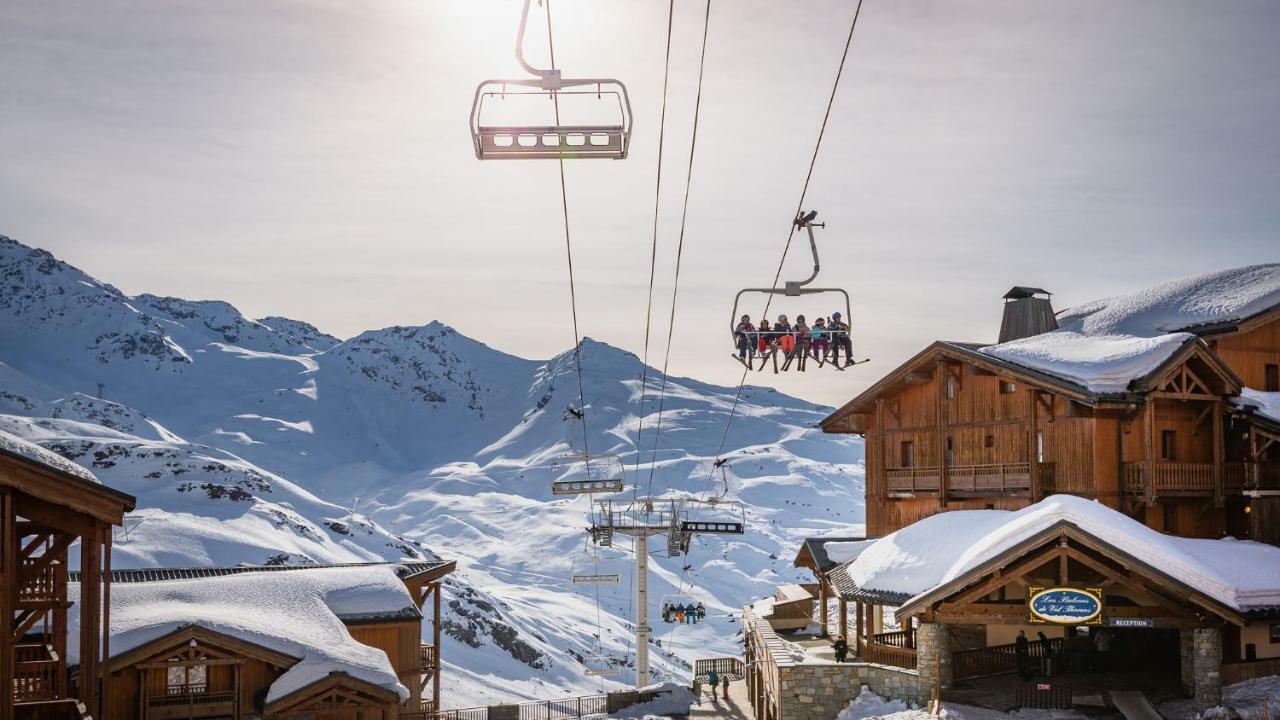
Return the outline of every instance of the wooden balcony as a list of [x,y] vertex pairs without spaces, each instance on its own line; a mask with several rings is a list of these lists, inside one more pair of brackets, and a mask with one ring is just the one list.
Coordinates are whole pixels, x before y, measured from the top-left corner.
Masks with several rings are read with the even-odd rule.
[[915,630],[897,631],[875,634],[870,642],[863,645],[861,651],[863,659],[868,662],[910,669],[916,669]]
[[15,647],[15,668],[13,684],[14,701],[19,703],[49,701],[63,698],[66,693],[66,671],[64,665],[51,646],[40,644],[20,644]]
[[233,690],[213,692],[174,692],[158,697],[148,698],[145,720],[173,720],[193,718],[229,717],[235,715],[236,694]]
[[1124,463],[1126,493],[1145,494],[1150,490],[1157,496],[1212,496],[1214,492],[1214,464],[1207,463],[1156,462],[1154,470],[1154,486],[1149,488],[1148,466],[1146,462]]
[[438,662],[438,656],[436,646],[427,644],[421,644],[419,655],[419,671],[425,674],[433,672],[437,670]]
[[14,720],[89,720],[85,707],[80,701],[73,699],[60,699],[58,700],[31,702],[17,702],[14,707]]
[[[959,497],[969,496],[1016,495],[1029,494],[1031,487],[1030,463],[1013,463],[947,466],[946,470],[948,494]],[[935,494],[939,492],[941,477],[941,468],[935,466],[886,469],[884,474],[887,491],[890,497],[908,497],[919,494]]]
[[960,496],[967,495],[991,495],[1024,494],[1029,493],[1031,488],[1030,463],[1005,463],[984,465],[954,466],[947,468],[947,485],[949,494]]
[[1224,478],[1225,492],[1237,494],[1255,490],[1280,490],[1280,463],[1227,462],[1224,468]]

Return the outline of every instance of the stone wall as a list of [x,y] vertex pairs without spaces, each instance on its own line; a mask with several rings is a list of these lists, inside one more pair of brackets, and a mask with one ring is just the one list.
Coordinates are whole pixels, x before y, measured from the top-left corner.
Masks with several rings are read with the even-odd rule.
[[922,622],[917,629],[916,634],[917,665],[921,683],[927,688],[933,688],[936,679],[943,690],[951,687],[953,676],[953,659],[950,641],[950,636],[947,625],[938,623]]
[[1197,628],[1193,631],[1194,677],[1194,696],[1198,707],[1205,708],[1213,707],[1221,704],[1222,696],[1221,670],[1222,654],[1222,634],[1218,628]]
[[858,695],[863,684],[881,696],[905,700],[922,706],[927,701],[927,691],[922,694],[919,674],[914,671],[888,666],[865,663],[819,664],[806,663],[780,667],[780,720],[831,720]]

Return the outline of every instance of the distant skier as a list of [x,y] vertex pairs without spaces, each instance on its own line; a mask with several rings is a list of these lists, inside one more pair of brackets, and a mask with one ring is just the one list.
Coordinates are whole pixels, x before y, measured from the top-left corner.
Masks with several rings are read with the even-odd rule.
[[705,619],[706,615],[706,610],[704,604],[701,602],[699,602],[695,610],[696,614],[696,621],[700,622]]
[[722,678],[721,682],[723,689],[723,699],[728,700],[729,698],[729,690],[730,680],[728,676]]
[[713,701],[717,699],[716,691],[719,685],[720,681],[719,675],[715,670],[711,670],[708,674],[708,683],[710,687]]

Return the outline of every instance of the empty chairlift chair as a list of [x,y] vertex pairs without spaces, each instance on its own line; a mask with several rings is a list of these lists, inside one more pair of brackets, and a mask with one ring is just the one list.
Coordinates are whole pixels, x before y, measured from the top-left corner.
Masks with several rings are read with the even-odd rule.
[[624,661],[604,653],[597,647],[588,655],[584,657],[585,676],[615,676],[620,674],[620,667]]
[[698,503],[696,508],[691,508],[681,517],[680,532],[685,535],[702,534],[742,535],[745,531],[745,507],[738,501],[718,501],[710,500]]
[[589,455],[581,453],[571,453],[553,462],[551,466],[551,490],[553,495],[569,495],[611,493],[621,492],[625,487],[623,467],[618,457],[614,455]]
[[[626,87],[620,80],[605,78],[563,78],[559,69],[541,69],[531,66],[523,57],[523,44],[531,0],[524,0],[515,51],[518,62],[533,78],[484,80],[476,89],[470,119],[474,149],[477,159],[550,159],[594,158],[623,159],[627,157],[633,119]],[[563,122],[562,117],[586,114],[583,122]],[[548,120],[543,122],[527,122],[530,110]],[[513,116],[525,122],[512,122]],[[538,99],[551,101],[540,105]]]
[[615,584],[619,583],[624,566],[621,558],[606,555],[597,550],[589,549],[573,559],[571,580],[572,584]]

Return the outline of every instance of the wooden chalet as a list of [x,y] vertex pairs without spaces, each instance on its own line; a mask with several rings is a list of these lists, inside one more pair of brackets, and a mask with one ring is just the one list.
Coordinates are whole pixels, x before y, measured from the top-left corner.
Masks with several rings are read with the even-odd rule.
[[[113,718],[147,720],[260,717],[269,719],[348,720],[422,720],[434,718],[440,702],[440,581],[457,566],[451,561],[300,566],[249,566],[115,571],[109,574],[121,597],[134,608],[134,616],[121,618],[115,629],[118,647],[105,663],[111,681],[103,703]],[[282,624],[278,632],[237,621],[237,616],[262,613],[256,598],[270,594],[285,579],[303,581],[302,574],[327,574],[322,586],[344,598],[336,609],[317,603],[300,622],[310,626],[338,620],[348,646],[306,647],[289,625]],[[339,659],[353,650],[377,649],[389,664],[382,683],[338,667],[323,674],[300,684],[288,673],[318,652]],[[188,606],[147,606],[150,597],[169,590],[175,595],[228,597],[230,618],[202,613],[197,599]],[[393,575],[404,587],[388,599],[385,577],[381,591],[370,582],[371,572]],[[432,643],[422,642],[422,620],[429,601]],[[306,593],[310,586],[298,581],[280,592],[289,594]],[[149,613],[166,619],[153,627],[147,624]],[[409,691],[407,700],[395,691],[396,680]],[[134,634],[141,633],[149,639],[138,643]],[[247,598],[239,608],[235,597]]]
[[[0,615],[7,622],[0,639],[0,718],[53,720],[109,717],[101,711],[101,696],[111,691],[109,678],[100,675],[100,660],[109,654],[109,639],[99,629],[110,621],[109,602],[111,587],[109,580],[89,586],[75,603],[68,597],[68,575],[72,546],[76,543],[81,571],[93,577],[110,568],[112,530],[135,505],[133,497],[101,485],[89,472],[55,454],[0,431]],[[70,611],[78,615],[80,662],[77,683],[69,682],[67,645]]]
[[1280,418],[1257,412],[1249,394],[1280,392],[1280,304],[1243,317],[1181,328],[1175,347],[1151,372],[1129,378],[1122,389],[1096,389],[1076,378],[1011,361],[980,344],[936,341],[821,422],[825,432],[862,434],[866,439],[867,534],[878,537],[942,510],[994,508],[1017,509],[1057,492],[1097,499],[1167,533],[1198,537],[1238,536],[1280,544]]
[[[844,636],[858,661],[844,671],[800,658],[748,609],[748,649],[757,669],[749,677],[756,712],[781,720],[805,717],[805,686],[827,687],[831,673],[844,673],[851,693],[864,683],[881,693],[927,703],[938,686],[946,693],[982,678],[1017,672],[1014,642],[1020,631],[1032,637],[1030,655],[1079,669],[1096,642],[1116,642],[1115,668],[1151,673],[1209,707],[1221,701],[1221,685],[1280,670],[1280,542],[1280,265],[1250,267],[1180,281],[1058,314],[1044,289],[1016,287],[1005,296],[999,343],[936,341],[820,422],[824,432],[860,434],[865,440],[867,542],[850,560],[832,565],[818,540],[804,543],[794,564],[812,569],[823,596],[839,599],[839,622],[823,621],[823,635]],[[1086,622],[1067,615],[1045,622],[1035,599],[1048,590],[1098,609]],[[1032,694],[1059,684],[1042,680],[1018,687]],[[815,658],[817,640],[794,637]]]

